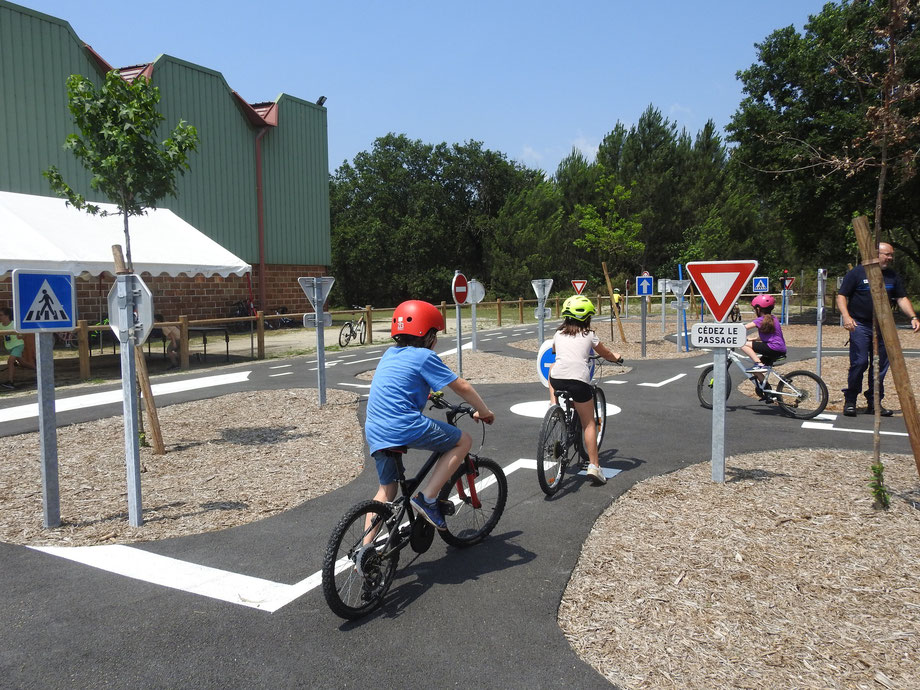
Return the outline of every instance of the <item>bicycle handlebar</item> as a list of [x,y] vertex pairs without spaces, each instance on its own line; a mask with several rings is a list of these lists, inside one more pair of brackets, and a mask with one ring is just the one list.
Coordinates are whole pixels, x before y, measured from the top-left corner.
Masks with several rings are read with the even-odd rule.
[[473,407],[466,403],[453,404],[444,399],[443,393],[439,391],[430,394],[428,398],[432,408],[443,409],[447,410],[447,419],[450,424],[454,424],[457,417],[468,415],[472,417],[475,411]]
[[622,365],[626,360],[621,356],[616,360],[608,360],[604,357],[600,355],[594,354],[589,356],[589,360],[599,361],[603,362],[606,361],[610,361],[611,363],[618,364]]

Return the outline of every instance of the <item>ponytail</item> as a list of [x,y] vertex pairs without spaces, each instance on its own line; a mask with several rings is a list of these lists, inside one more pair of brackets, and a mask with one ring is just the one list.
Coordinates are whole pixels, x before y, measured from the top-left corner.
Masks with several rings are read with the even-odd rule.
[[775,317],[770,313],[764,313],[762,321],[759,330],[767,334],[775,332],[776,328],[775,321]]

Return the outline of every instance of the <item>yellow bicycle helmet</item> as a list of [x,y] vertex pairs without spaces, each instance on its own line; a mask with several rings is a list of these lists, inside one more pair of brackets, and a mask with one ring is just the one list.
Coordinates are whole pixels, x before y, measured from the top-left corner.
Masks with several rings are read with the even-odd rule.
[[561,311],[561,315],[578,321],[585,321],[597,312],[590,299],[582,295],[573,295],[565,300]]

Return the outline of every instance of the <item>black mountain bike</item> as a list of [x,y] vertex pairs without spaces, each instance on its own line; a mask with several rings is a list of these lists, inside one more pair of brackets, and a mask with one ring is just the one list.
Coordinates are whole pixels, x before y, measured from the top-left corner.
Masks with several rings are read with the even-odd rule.
[[[349,510],[335,528],[328,544],[322,568],[322,581],[325,600],[335,614],[347,619],[360,618],[378,607],[391,586],[401,550],[409,546],[418,554],[426,552],[433,540],[435,528],[411,508],[409,501],[439,457],[440,453],[432,453],[416,476],[407,480],[402,460],[404,448],[390,449],[398,467],[400,495],[392,502],[364,501]],[[494,528],[502,515],[507,497],[507,479],[498,462],[470,453],[437,496],[448,529],[437,532],[445,542],[456,547],[466,547],[482,541]],[[459,417],[473,414],[473,409],[467,404],[452,405],[436,393],[429,397],[433,408],[447,409],[447,421],[454,426]]]
[[[557,404],[551,405],[544,417],[540,433],[537,451],[537,476],[540,487],[547,496],[551,496],[558,492],[562,484],[567,468],[573,464],[575,473],[579,472],[589,459],[583,444],[583,428],[570,394],[566,391],[556,391]],[[597,431],[597,446],[599,450],[607,428],[606,407],[606,397],[604,391],[598,384],[600,377],[600,367],[598,367],[592,380],[595,422]],[[591,358],[600,364],[604,359],[596,355]],[[581,458],[581,462],[575,463],[576,454]]]
[[357,320],[348,320],[342,327],[339,334],[339,343],[340,347],[345,348],[351,341],[357,339],[363,346],[366,336],[366,328],[365,315],[361,306],[355,306],[352,308],[362,310],[362,316]]

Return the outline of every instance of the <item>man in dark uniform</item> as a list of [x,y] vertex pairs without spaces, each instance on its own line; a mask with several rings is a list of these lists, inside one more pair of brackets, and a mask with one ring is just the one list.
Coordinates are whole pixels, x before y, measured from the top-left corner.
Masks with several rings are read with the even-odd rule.
[[[870,289],[864,266],[858,265],[845,275],[836,298],[837,306],[842,315],[844,328],[850,332],[849,346],[850,362],[847,387],[844,391],[844,416],[856,416],[856,400],[862,389],[863,375],[872,363],[872,327],[873,305]],[[879,264],[889,300],[895,300],[902,312],[909,315],[913,332],[920,332],[920,320],[906,294],[901,278],[889,267],[894,258],[893,248],[883,241],[879,246]],[[879,356],[879,402],[884,396],[883,379],[889,367],[889,362],[883,339],[879,336],[878,342]],[[867,413],[874,414],[873,388],[875,383],[870,375],[865,395],[867,402]],[[880,405],[880,415],[890,417],[893,413]]]

